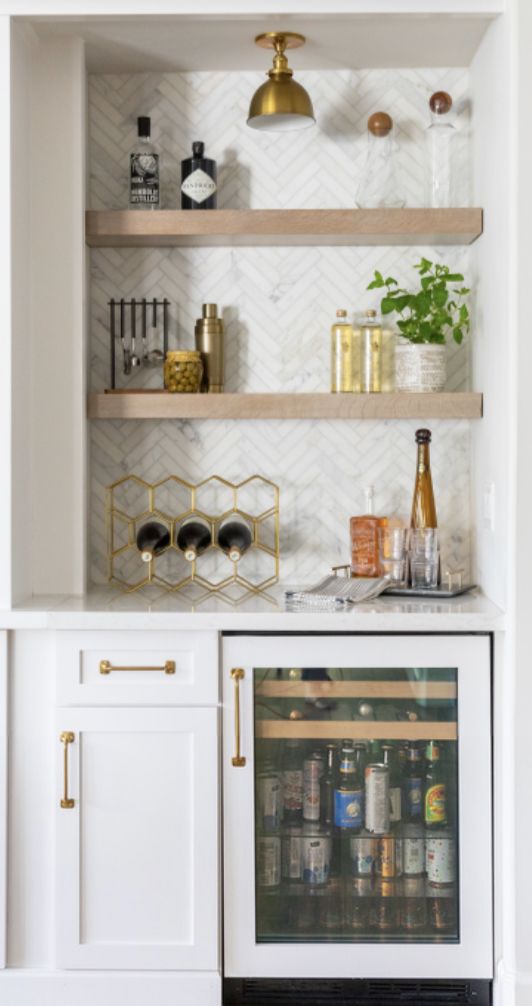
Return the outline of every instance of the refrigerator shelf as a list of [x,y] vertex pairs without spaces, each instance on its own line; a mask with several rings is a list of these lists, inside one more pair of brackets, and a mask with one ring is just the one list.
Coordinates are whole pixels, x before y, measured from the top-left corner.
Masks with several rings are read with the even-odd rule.
[[339,740],[349,739],[356,740],[402,740],[413,741],[434,740],[457,741],[457,721],[422,721],[410,722],[406,721],[328,720],[297,720],[257,719],[255,725],[255,737],[262,739]]

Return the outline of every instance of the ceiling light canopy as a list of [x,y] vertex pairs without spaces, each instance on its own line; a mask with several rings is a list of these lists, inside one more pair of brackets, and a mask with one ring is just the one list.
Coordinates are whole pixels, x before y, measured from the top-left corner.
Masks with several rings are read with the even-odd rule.
[[305,36],[290,32],[282,33],[270,32],[257,36],[255,43],[264,48],[271,48],[275,50],[272,69],[268,71],[268,79],[252,96],[247,124],[253,128],[266,131],[284,131],[305,128],[316,123],[311,100],[306,90],[293,79],[293,71],[289,68],[285,50],[302,46],[305,42]]

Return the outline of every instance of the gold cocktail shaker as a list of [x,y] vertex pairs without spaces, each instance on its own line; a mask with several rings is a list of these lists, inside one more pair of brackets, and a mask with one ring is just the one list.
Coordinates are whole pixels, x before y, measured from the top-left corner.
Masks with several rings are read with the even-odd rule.
[[217,316],[217,305],[212,303],[202,304],[202,317],[195,322],[195,341],[196,349],[200,352],[203,363],[203,375],[201,391],[211,393],[223,393],[224,377],[224,325],[223,320]]

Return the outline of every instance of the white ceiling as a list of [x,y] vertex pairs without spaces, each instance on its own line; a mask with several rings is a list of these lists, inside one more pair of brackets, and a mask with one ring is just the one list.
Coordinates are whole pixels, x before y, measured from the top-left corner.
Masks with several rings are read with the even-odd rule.
[[490,22],[487,15],[359,15],[305,16],[254,16],[225,18],[159,17],[132,17],[33,19],[31,23],[39,36],[77,35],[85,39],[88,70],[94,73],[127,73],[151,71],[267,70],[271,64],[270,54],[254,46],[254,35],[267,30],[295,30],[307,36],[307,45],[292,54],[290,62],[294,69],[313,69],[463,66],[469,65]]

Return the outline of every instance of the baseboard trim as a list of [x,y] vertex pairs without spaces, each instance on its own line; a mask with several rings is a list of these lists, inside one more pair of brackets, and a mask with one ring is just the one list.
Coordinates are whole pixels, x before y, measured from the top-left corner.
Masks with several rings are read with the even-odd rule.
[[108,972],[39,971],[8,968],[0,972],[0,1002],[10,1006],[71,1006],[115,1006],[124,1002],[129,1006],[178,1006],[221,1006],[221,976],[216,972],[197,973],[155,972]]

